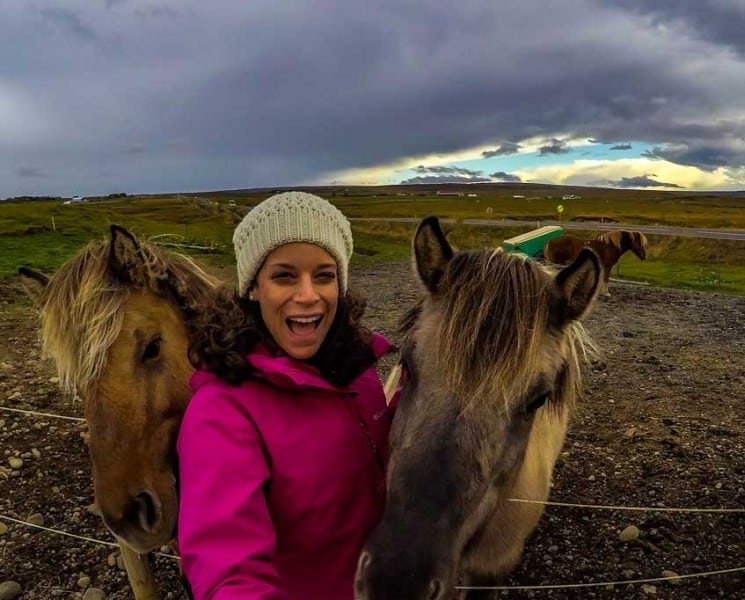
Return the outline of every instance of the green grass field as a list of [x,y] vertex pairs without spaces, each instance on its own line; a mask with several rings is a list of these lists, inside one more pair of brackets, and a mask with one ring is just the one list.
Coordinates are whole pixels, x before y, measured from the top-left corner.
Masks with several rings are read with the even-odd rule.
[[[233,264],[231,237],[234,225],[240,217],[238,210],[253,206],[272,193],[273,189],[253,192],[218,192],[194,195],[167,195],[106,199],[66,206],[60,201],[0,202],[0,279],[12,278],[20,265],[51,272],[90,240],[107,236],[110,223],[117,223],[145,237],[168,241],[192,247],[183,250],[210,264]],[[502,188],[469,186],[462,196],[437,196],[431,188],[427,193],[418,188],[383,188],[317,189],[317,193],[329,198],[350,217],[423,217],[430,214],[458,219],[479,218],[550,220],[558,218],[557,205],[564,205],[563,220],[601,219],[628,224],[653,224],[692,227],[745,229],[745,198],[729,195],[611,190],[581,190],[548,186]],[[740,242],[665,236],[649,236],[648,259],[643,262],[629,254],[624,256],[611,276],[646,282],[651,285],[745,295],[745,244]],[[408,259],[415,224],[353,222],[356,250],[353,261],[358,264]],[[499,228],[472,227],[459,224],[451,226],[450,239],[459,248],[496,247],[505,239],[530,229],[525,227]],[[571,231],[581,237],[594,237],[598,230]],[[581,198],[562,200],[567,193],[578,194]]]

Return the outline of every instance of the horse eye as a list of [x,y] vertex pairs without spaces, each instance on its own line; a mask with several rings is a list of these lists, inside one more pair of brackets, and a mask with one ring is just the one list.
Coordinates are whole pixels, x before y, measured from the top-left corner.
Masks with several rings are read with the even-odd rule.
[[157,337],[146,345],[142,354],[141,358],[141,362],[145,362],[156,358],[159,356],[162,342],[161,338]]
[[526,407],[526,413],[529,414],[534,412],[545,404],[549,397],[549,393],[544,393],[529,402]]

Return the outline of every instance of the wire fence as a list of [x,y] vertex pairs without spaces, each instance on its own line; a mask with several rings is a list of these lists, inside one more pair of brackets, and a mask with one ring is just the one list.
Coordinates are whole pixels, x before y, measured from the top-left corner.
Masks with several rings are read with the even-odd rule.
[[[597,582],[535,585],[475,586],[455,586],[454,590],[465,591],[528,591],[577,589],[599,587],[611,588],[617,586],[666,582],[676,583],[684,579],[700,578],[745,572],[745,566],[731,568],[650,578],[605,581]],[[718,514],[745,513],[744,508],[658,507],[592,504],[537,500],[518,498],[508,498],[509,502],[532,504],[557,507],[596,510],[674,513],[709,513]],[[79,535],[43,526],[0,514],[0,519],[47,532],[109,547],[118,547],[117,543]],[[37,417],[54,418],[79,422],[86,421],[81,418],[0,406],[0,410]],[[179,556],[162,552],[152,552],[151,554],[180,562]]]

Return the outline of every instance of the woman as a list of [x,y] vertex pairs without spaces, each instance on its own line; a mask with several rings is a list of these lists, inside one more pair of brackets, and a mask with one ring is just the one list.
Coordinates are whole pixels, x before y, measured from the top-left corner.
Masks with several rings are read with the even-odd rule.
[[351,228],[342,213],[322,198],[299,191],[272,196],[249,212],[234,232],[238,280],[237,298],[222,297],[195,336],[189,356],[198,368],[190,381],[194,394],[187,408],[179,436],[180,504],[178,538],[183,568],[197,600],[267,599],[352,600],[355,565],[362,545],[381,516],[385,498],[384,468],[391,417],[373,364],[391,347],[382,336],[371,334],[359,324],[363,306],[347,292],[348,267],[353,247]]

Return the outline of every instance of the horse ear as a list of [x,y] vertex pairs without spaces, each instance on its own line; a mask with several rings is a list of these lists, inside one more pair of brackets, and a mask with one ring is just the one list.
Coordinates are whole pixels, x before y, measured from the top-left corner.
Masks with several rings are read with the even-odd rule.
[[430,292],[437,292],[439,283],[447,264],[452,258],[454,253],[441,228],[437,217],[431,216],[424,219],[418,226],[413,242],[413,251],[416,270],[421,280]]
[[109,258],[109,264],[116,277],[121,281],[127,283],[134,281],[133,270],[144,263],[142,256],[139,243],[133,234],[126,229],[113,223],[110,227],[111,234],[111,238]]
[[41,308],[43,295],[50,279],[45,275],[41,273],[21,266],[18,270],[22,287],[36,307]]
[[598,294],[601,282],[602,268],[598,257],[593,250],[586,248],[581,250],[574,262],[560,271],[553,282],[558,299],[553,308],[552,315],[554,323],[560,326],[580,318],[588,311]]

